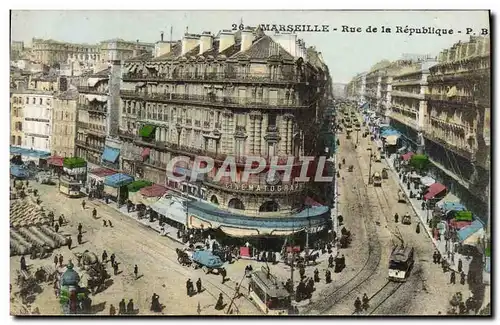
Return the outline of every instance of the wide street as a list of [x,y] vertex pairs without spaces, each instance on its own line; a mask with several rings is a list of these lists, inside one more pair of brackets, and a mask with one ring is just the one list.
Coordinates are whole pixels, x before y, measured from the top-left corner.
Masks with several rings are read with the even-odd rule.
[[[351,135],[351,139],[346,138],[345,133],[339,134],[340,144],[337,154],[337,164],[345,157],[346,163],[341,167],[338,187],[339,193],[339,214],[343,216],[345,225],[354,236],[350,248],[340,250],[346,257],[346,268],[330,289],[318,293],[308,308],[308,314],[318,314],[351,315],[354,311],[354,300],[366,293],[370,299],[370,308],[363,314],[388,315],[430,315],[445,314],[452,295],[459,291],[464,293],[468,290],[467,285],[449,284],[449,273],[443,273],[442,268],[432,262],[433,244],[425,232],[416,233],[416,225],[418,220],[409,204],[398,203],[397,196],[399,186],[389,172],[389,178],[383,180],[382,188],[376,188],[368,183],[370,167],[370,150],[375,153],[378,149],[369,137],[363,138],[361,130],[357,138],[355,130]],[[387,282],[389,256],[393,246],[401,244],[400,237],[404,238],[404,244],[415,248],[415,266],[407,282],[400,286]],[[412,217],[412,225],[405,225],[395,222],[393,217],[396,212],[401,216],[408,212]],[[381,163],[372,161],[371,173],[380,172],[387,166],[383,159]],[[349,164],[354,166],[353,172],[347,171]],[[356,139],[359,143],[355,149]]]

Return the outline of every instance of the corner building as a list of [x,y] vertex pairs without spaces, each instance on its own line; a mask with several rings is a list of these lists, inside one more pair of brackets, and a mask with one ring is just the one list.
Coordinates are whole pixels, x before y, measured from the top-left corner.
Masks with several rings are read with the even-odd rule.
[[[208,31],[200,35],[186,34],[180,42],[159,41],[155,46],[155,57],[148,60],[130,60],[125,62],[121,95],[120,137],[122,141],[121,157],[123,170],[137,177],[147,179],[201,199],[188,204],[188,227],[219,228],[231,236],[283,235],[306,229],[326,229],[330,221],[330,210],[327,206],[306,207],[307,193],[313,189],[313,184],[300,184],[292,181],[286,182],[279,178],[270,183],[266,182],[267,173],[252,175],[246,184],[240,180],[247,156],[260,156],[269,162],[276,156],[284,164],[289,156],[295,158],[294,174],[300,173],[299,155],[314,156],[321,152],[318,142],[320,119],[326,106],[331,86],[328,70],[319,53],[292,34],[280,34],[272,37],[253,27],[235,33],[223,30],[215,37]],[[177,155],[191,156],[191,164],[177,164],[173,174],[189,175],[195,156],[210,156],[216,160],[216,167],[205,177],[180,183],[168,179],[166,169],[168,162]],[[218,169],[227,156],[235,157],[238,167],[237,180],[222,179],[219,183],[214,180]]]

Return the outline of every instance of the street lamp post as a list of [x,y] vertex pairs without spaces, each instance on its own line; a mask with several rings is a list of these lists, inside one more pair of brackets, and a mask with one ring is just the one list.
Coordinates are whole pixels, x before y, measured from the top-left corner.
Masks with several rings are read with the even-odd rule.
[[357,135],[356,136],[356,144],[359,144],[359,130],[356,130],[357,134],[356,132]]
[[372,154],[370,151],[369,164],[369,171],[368,180],[368,184],[371,184],[372,182],[371,172],[372,168]]

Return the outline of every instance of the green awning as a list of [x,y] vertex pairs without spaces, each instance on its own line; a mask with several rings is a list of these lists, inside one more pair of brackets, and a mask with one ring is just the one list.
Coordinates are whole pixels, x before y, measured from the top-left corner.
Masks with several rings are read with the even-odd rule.
[[150,137],[153,133],[154,132],[156,127],[155,126],[146,124],[140,129],[139,134],[142,137]]
[[145,180],[137,180],[127,185],[128,191],[131,192],[136,192],[140,190],[142,188],[153,185],[153,183],[149,181]]
[[78,157],[72,157],[70,158],[64,158],[63,163],[63,167],[70,169],[77,168],[85,167],[87,166],[87,162],[82,158]]
[[473,219],[473,217],[472,212],[468,211],[457,211],[455,215],[455,220],[458,221],[472,221]]

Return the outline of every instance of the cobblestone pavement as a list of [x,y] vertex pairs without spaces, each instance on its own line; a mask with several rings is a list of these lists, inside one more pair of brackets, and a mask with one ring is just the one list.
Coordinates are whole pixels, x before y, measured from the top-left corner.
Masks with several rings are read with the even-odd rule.
[[[175,248],[181,248],[180,244],[158,234],[154,231],[98,201],[87,201],[86,211],[81,208],[81,199],[70,199],[59,193],[56,186],[41,185],[31,182],[31,186],[38,188],[43,202],[46,207],[55,211],[56,217],[62,212],[68,221],[59,231],[66,235],[72,235],[75,247],[70,250],[66,247],[55,250],[53,254],[62,254],[66,263],[70,259],[76,260],[72,253],[81,252],[87,249],[94,252],[100,257],[104,249],[110,254],[115,253],[121,273],[111,277],[113,283],[106,290],[91,297],[97,314],[108,314],[110,303],[116,307],[122,298],[133,300],[140,315],[153,314],[150,310],[151,296],[156,292],[160,297],[160,302],[166,306],[162,314],[179,315],[196,315],[199,303],[202,315],[226,314],[227,308],[218,312],[214,307],[220,292],[224,294],[224,303],[229,303],[234,296],[234,289],[241,280],[245,263],[239,262],[227,267],[229,280],[222,284],[221,277],[214,275],[206,275],[200,270],[184,267],[178,263]],[[37,306],[42,315],[55,315],[61,313],[51,285],[45,284],[42,293],[37,295],[31,307],[33,309]],[[235,299],[234,310],[240,314],[260,314],[259,310],[246,297]],[[190,298],[186,294],[185,283],[189,277],[194,282],[201,277],[205,291]],[[14,279],[19,268],[19,256],[11,257],[11,282],[13,286],[12,294],[17,291]],[[52,265],[53,256],[43,260],[31,260],[27,257],[27,263],[33,269],[43,265]],[[76,240],[78,222],[83,224],[83,245],[77,245]],[[99,220],[91,218],[91,210],[97,206]],[[133,267],[138,264],[139,278],[134,280]],[[103,219],[112,221],[113,228],[103,226]]]

